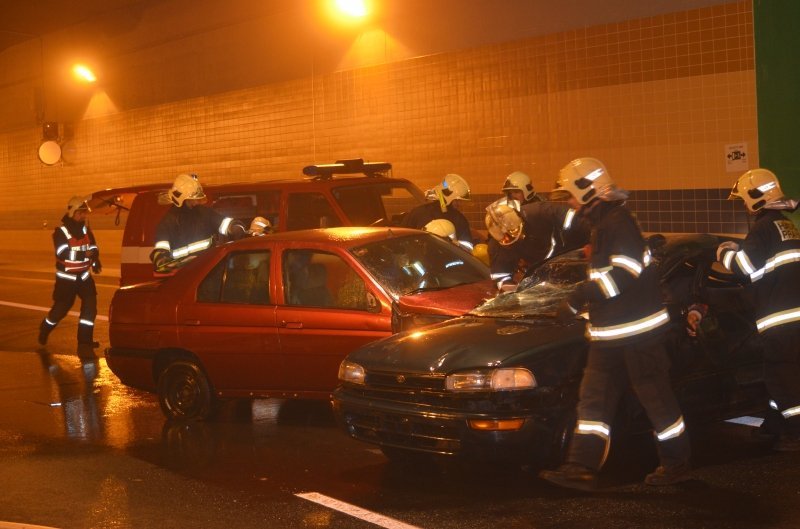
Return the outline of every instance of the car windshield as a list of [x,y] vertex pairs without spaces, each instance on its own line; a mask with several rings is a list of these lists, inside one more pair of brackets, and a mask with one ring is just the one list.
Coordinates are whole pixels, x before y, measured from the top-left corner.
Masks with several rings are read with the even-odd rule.
[[388,294],[396,298],[416,291],[435,290],[487,280],[490,276],[489,269],[483,263],[461,248],[436,236],[420,232],[419,234],[400,237],[390,236],[386,239],[355,248],[351,252],[372,276],[384,287]]
[[333,196],[354,226],[378,226],[399,225],[404,214],[418,204],[424,202],[424,197],[418,189],[408,182],[399,181],[395,182],[386,182],[362,183],[357,185],[338,187],[332,190]]
[[532,317],[554,317],[559,303],[567,297],[586,276],[586,261],[580,250],[574,250],[556,257],[537,268],[533,274],[522,280],[515,291],[499,295],[469,313],[473,315],[488,317],[517,318]]

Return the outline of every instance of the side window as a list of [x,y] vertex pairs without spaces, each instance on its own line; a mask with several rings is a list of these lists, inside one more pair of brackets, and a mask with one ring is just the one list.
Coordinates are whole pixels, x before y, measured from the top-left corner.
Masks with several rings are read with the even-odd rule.
[[278,190],[257,193],[257,198],[256,215],[264,217],[271,223],[273,230],[279,230],[280,228],[279,224],[281,191]]
[[341,222],[325,196],[320,193],[293,193],[288,196],[287,230],[314,229],[340,226]]
[[368,305],[367,288],[363,279],[343,260],[335,254],[305,250],[289,250],[284,254],[283,267],[285,301],[288,305],[363,310],[367,310]]
[[215,267],[201,283],[198,289],[197,298],[199,302],[232,303],[245,304],[266,305],[270,303],[269,294],[269,273],[270,253],[265,250],[255,252],[239,252],[233,253]]

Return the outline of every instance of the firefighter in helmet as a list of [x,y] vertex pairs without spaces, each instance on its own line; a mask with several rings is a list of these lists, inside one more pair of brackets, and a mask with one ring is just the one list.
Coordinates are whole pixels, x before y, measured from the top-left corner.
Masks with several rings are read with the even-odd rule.
[[97,292],[92,273],[101,273],[102,267],[99,257],[99,250],[93,233],[87,224],[90,208],[85,197],[75,196],[69,199],[65,213],[61,220],[62,226],[54,230],[52,237],[55,250],[56,265],[56,278],[52,297],[54,302],[48,314],[40,324],[38,339],[40,345],[45,345],[51,332],[67,314],[73,305],[77,296],[81,301],[77,333],[78,349],[79,353],[91,353],[93,348],[100,346],[93,337],[95,319],[97,314]]
[[585,332],[590,344],[579,393],[577,423],[565,463],[554,470],[545,470],[540,473],[541,478],[563,487],[593,491],[597,486],[597,475],[609,452],[612,422],[624,391],[630,386],[646,411],[654,430],[660,463],[656,470],[645,477],[647,485],[669,485],[689,479],[690,447],[682,414],[670,384],[668,355],[663,342],[663,335],[669,328],[669,316],[663,304],[656,267],[651,265],[650,251],[635,219],[624,205],[628,193],[616,186],[603,163],[595,158],[577,158],[562,168],[552,195],[556,198],[563,197],[587,219],[591,226],[592,249],[587,277],[558,309],[559,320],[566,325],[576,324],[575,316],[587,307],[590,318]]
[[742,199],[748,212],[755,217],[755,222],[741,245],[731,241],[723,242],[718,248],[717,257],[723,266],[748,283],[754,294],[757,329],[764,341],[764,380],[771,399],[772,412],[764,423],[770,427],[764,432],[774,439],[774,448],[781,451],[800,450],[800,230],[786,214],[797,210],[798,202],[785,196],[776,175],[770,170],[758,168],[745,172],[735,184],[728,199]]
[[588,241],[589,229],[576,218],[576,211],[562,204],[536,200],[521,205],[518,201],[504,198],[491,203],[486,209],[485,223],[489,236],[488,249],[492,278],[497,281],[498,289],[506,290],[516,284],[528,268],[558,253],[585,245]]
[[514,171],[508,175],[503,185],[502,190],[505,194],[507,199],[517,201],[522,205],[543,200],[535,191],[531,179],[526,173],[519,171]]
[[404,217],[402,226],[421,230],[431,221],[435,219],[445,219],[451,222],[455,226],[457,243],[471,251],[473,247],[473,240],[469,223],[463,213],[457,209],[456,203],[461,200],[469,200],[470,196],[469,186],[464,178],[456,174],[447,174],[441,182],[426,192],[427,203],[418,206],[413,209]]
[[196,174],[181,174],[175,180],[167,195],[172,205],[156,228],[154,249],[149,256],[157,272],[166,272],[187,257],[199,254],[213,245],[216,236],[226,236],[236,240],[247,235],[247,230],[242,223],[232,218],[223,216],[204,204],[206,196]]

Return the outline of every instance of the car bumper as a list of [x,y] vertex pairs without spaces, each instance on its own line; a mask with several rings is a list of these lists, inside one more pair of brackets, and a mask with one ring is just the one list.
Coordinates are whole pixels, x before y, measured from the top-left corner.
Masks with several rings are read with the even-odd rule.
[[148,350],[112,347],[105,350],[105,356],[108,367],[120,380],[124,384],[139,389],[152,392],[156,392],[156,382],[154,376],[154,368],[153,363],[155,355],[154,351]]
[[[435,409],[410,403],[371,399],[352,393],[340,387],[334,392],[333,407],[338,422],[348,435],[358,440],[386,447],[403,449],[420,452],[488,461],[512,460],[540,463],[551,458],[563,414],[553,413],[553,408],[542,414],[532,412],[518,413],[464,412],[447,409]],[[522,425],[516,430],[479,430],[470,426],[470,421],[510,421],[522,418]]]

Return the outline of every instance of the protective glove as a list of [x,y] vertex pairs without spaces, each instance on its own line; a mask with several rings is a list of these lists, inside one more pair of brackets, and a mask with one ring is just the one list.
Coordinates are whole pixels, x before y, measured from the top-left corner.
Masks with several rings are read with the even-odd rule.
[[568,325],[575,322],[577,315],[578,311],[571,306],[568,301],[565,300],[561,302],[556,311],[556,318],[559,323],[566,325]]
[[154,253],[153,258],[154,270],[157,272],[165,270],[167,265],[170,261],[170,253],[164,250],[159,250]]
[[716,257],[718,261],[722,262],[723,255],[726,251],[730,250],[735,252],[739,251],[739,244],[733,241],[725,241],[719,245],[716,253]]
[[248,232],[250,236],[259,236],[269,232],[272,227],[270,222],[266,218],[258,216],[251,221],[250,226]]
[[688,335],[692,337],[696,337],[698,328],[700,323],[707,313],[708,309],[707,305],[700,303],[695,303],[688,307],[687,311],[686,320],[687,324],[686,329]]

